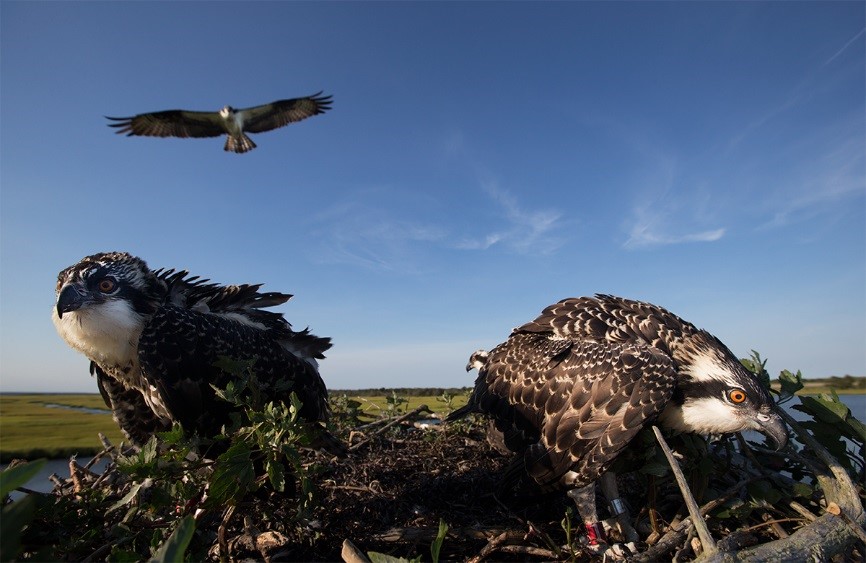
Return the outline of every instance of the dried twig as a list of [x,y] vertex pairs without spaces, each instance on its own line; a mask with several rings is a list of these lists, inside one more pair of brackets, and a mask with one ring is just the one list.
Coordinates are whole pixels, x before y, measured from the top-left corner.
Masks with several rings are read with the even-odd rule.
[[401,422],[419,414],[422,412],[431,412],[427,406],[428,405],[420,405],[419,407],[401,416],[394,419],[372,432],[369,437],[349,447],[349,451],[355,451],[372,440],[373,436],[380,434],[389,428]]
[[664,439],[658,427],[654,425],[653,430],[660,445],[670,465],[679,486],[697,532],[700,540],[703,546],[704,553],[711,553],[717,550],[715,543],[702,517],[698,506],[688,487],[687,483],[681,469],[670,448]]
[[[690,527],[692,518],[688,517],[678,522],[672,522],[667,532],[650,548],[631,559],[636,562],[645,561],[657,561],[663,554],[667,553],[683,542],[687,536],[686,532]],[[700,510],[701,515],[705,515],[727,502],[741,491],[748,484],[760,478],[756,476],[742,480],[727,490],[717,498],[704,504]]]
[[494,552],[499,550],[505,545],[514,541],[521,541],[525,534],[522,532],[512,530],[504,532],[490,539],[485,547],[475,556],[467,560],[467,563],[478,563]]

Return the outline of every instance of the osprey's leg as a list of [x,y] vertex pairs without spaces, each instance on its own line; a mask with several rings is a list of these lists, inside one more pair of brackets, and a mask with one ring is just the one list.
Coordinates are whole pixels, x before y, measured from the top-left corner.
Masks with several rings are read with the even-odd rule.
[[594,547],[606,544],[607,540],[603,527],[598,518],[596,510],[595,493],[595,484],[593,483],[583,487],[569,490],[567,494],[576,504],[578,513],[585,527],[588,539],[588,546]]
[[599,480],[601,490],[609,504],[611,513],[615,520],[622,538],[624,542],[638,542],[639,536],[630,523],[631,518],[627,508],[619,495],[615,474],[611,472],[605,472]]

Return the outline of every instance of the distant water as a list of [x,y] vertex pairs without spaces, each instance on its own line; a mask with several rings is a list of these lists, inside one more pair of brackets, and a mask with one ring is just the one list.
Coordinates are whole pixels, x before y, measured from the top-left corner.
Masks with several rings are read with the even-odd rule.
[[[48,461],[42,471],[24,486],[31,489],[42,492],[50,492],[53,488],[53,483],[47,478],[55,473],[62,478],[69,478],[69,459],[55,459]],[[866,422],[866,393],[856,395],[840,395],[840,400],[850,408],[853,415],[862,421]],[[794,404],[799,404],[799,400],[795,399],[782,405],[797,420],[803,420],[809,417],[805,414],[791,408]],[[107,460],[103,459],[90,469],[96,473],[101,473],[107,465]],[[82,466],[86,465],[93,457],[82,457],[77,459],[78,463]],[[96,411],[101,414],[105,411],[98,409],[86,409],[90,411]],[[63,407],[61,404],[56,407]],[[83,407],[75,407],[79,409]]]
[[45,403],[43,406],[47,408],[54,408],[70,410],[87,413],[88,414],[111,414],[111,411],[107,409],[92,408],[59,404],[51,403]]
[[[840,401],[850,409],[852,415],[862,422],[866,422],[866,394],[848,394],[839,396]],[[799,404],[799,399],[793,399],[783,405],[795,420],[804,420],[808,418],[806,414],[791,408],[794,405]]]
[[[54,483],[48,479],[52,474],[56,474],[63,480],[70,478],[69,463],[69,459],[51,459],[46,462],[41,471],[23,487],[40,492],[50,492],[54,487]],[[109,460],[104,458],[95,464],[89,470],[96,474],[100,474],[104,471],[108,464]],[[92,456],[76,458],[77,463],[83,467],[92,460]],[[21,493],[12,493],[13,499],[23,494]],[[3,464],[3,470],[7,466]]]

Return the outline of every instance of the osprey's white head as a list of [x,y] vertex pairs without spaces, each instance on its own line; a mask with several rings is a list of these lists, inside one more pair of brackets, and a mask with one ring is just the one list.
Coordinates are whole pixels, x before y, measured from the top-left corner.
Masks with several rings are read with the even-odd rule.
[[489,352],[483,349],[479,349],[472,353],[466,366],[466,372],[470,371],[473,369],[480,370],[484,366],[489,356]]
[[787,443],[788,435],[784,424],[775,410],[775,402],[767,390],[761,385],[756,376],[745,369],[722,343],[707,333],[702,331],[688,337],[686,346],[690,348],[687,362],[679,364],[680,381],[668,406],[659,417],[663,425],[676,430],[709,435],[755,430],[771,438],[779,449]]
[[154,311],[158,297],[165,287],[147,267],[145,262],[126,253],[112,252],[88,256],[58,274],[55,305],[51,317],[59,334],[71,346],[101,366],[115,366],[123,370],[135,363],[138,340],[147,318]]
[[223,119],[228,120],[237,112],[231,105],[225,105],[219,112],[219,114]]

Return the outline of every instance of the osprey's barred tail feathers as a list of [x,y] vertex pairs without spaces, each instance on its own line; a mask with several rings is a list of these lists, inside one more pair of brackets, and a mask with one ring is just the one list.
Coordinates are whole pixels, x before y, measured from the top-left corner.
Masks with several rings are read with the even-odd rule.
[[254,149],[257,145],[245,134],[242,133],[237,137],[228,134],[224,148],[223,150],[238,153],[245,153]]

